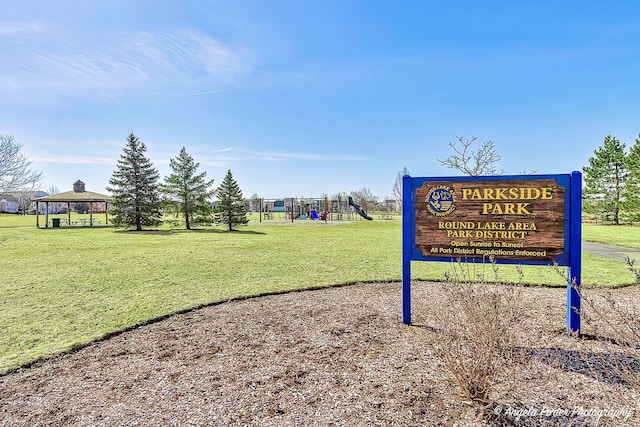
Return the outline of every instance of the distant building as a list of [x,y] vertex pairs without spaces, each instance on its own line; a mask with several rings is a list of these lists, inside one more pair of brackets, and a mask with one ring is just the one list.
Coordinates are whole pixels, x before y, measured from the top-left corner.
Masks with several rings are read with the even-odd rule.
[[275,200],[273,204],[273,212],[285,212],[285,201],[283,200]]
[[[33,201],[34,198],[46,196],[49,194],[43,191],[12,191],[0,194],[0,213],[35,213],[35,204]],[[25,209],[26,207],[26,212],[21,212]],[[41,213],[45,213],[43,210]]]

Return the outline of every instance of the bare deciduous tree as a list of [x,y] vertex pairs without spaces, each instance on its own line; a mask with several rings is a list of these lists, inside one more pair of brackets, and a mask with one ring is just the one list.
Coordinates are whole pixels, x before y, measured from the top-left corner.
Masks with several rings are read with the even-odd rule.
[[42,179],[42,172],[38,171],[33,171],[30,167],[31,164],[21,152],[22,145],[16,141],[12,135],[4,135],[0,134],[0,193],[22,190],[36,187]]
[[[63,208],[65,203],[61,203],[55,202],[50,204],[52,210],[53,209],[54,214],[55,213],[60,213]],[[55,195],[60,193],[60,192],[57,186],[52,185],[47,189],[47,193],[50,195]]]
[[35,186],[28,188],[24,188],[20,190],[12,192],[13,196],[15,199],[18,210],[22,215],[28,214],[31,207],[34,203],[33,200],[35,196],[36,192]]
[[452,169],[455,169],[467,175],[473,176],[486,175],[500,175],[505,172],[502,170],[498,171],[495,164],[502,158],[496,151],[494,141],[483,141],[479,149],[472,151],[471,146],[476,142],[477,138],[466,139],[462,136],[457,136],[457,142],[449,142],[449,145],[455,153],[443,160],[437,159],[440,163]]
[[378,197],[374,196],[370,188],[362,188],[356,191],[352,191],[351,194],[356,204],[360,205],[365,211],[369,210],[378,202]]
[[402,199],[403,195],[402,186],[403,175],[409,175],[409,171],[405,166],[398,174],[395,182],[393,188],[393,193],[396,204],[396,207],[398,210],[402,210]]
[[260,210],[262,198],[256,193],[253,193],[249,199],[248,198],[249,203],[248,210],[257,212]]

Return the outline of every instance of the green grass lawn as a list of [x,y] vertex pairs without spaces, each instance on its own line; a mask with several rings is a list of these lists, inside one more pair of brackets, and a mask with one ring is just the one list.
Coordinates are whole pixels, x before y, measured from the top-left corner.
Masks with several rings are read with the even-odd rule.
[[589,241],[615,245],[636,249],[640,249],[640,227],[628,225],[605,225],[583,224],[582,231],[584,239]]
[[[275,225],[252,223],[238,232],[228,233],[219,228],[191,231],[163,229],[138,233],[107,228],[77,228],[35,229],[35,217],[0,216],[0,270],[5,275],[0,290],[0,372],[76,347],[114,332],[175,312],[205,304],[261,294],[363,281],[399,281],[401,277],[401,225],[399,221],[359,221],[327,224],[309,221]],[[584,254],[582,283],[609,286],[629,284],[635,280],[624,264]],[[563,279],[550,267],[531,267],[524,267],[524,282],[564,287]],[[443,280],[450,267],[447,263],[412,263],[413,279]],[[499,278],[505,281],[519,280],[514,266],[500,265]],[[492,266],[476,265],[477,270],[486,269],[488,276]],[[400,319],[400,291],[398,297],[398,315]]]
[[[0,213],[0,229],[4,228],[23,227],[36,227],[36,215],[29,215],[25,216],[8,213]],[[50,227],[53,218],[66,219],[70,217],[72,221],[76,222],[80,220],[89,220],[92,216],[89,214],[79,214],[75,212],[71,212],[71,214],[49,214],[48,217]],[[100,225],[105,225],[106,217],[104,213],[93,213],[93,219],[99,222]],[[41,227],[45,228],[46,219],[45,215],[39,215],[39,222]]]

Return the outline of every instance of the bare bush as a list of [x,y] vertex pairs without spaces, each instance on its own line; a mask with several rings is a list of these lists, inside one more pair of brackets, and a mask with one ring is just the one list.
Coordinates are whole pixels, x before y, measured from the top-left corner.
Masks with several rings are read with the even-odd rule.
[[[620,291],[606,290],[596,292],[589,289],[577,288],[582,301],[581,318],[585,326],[581,331],[587,338],[591,338],[604,348],[594,360],[590,361],[590,367],[594,376],[604,383],[621,384],[620,395],[613,396],[614,403],[630,405],[635,403],[640,390],[640,302],[635,299],[623,298]],[[636,277],[636,282],[640,285],[640,273],[631,259],[627,258],[627,264]]]
[[[438,332],[433,344],[436,353],[442,361],[446,373],[457,387],[461,398],[470,405],[490,405],[494,400],[492,395],[497,384],[506,386],[514,376],[513,372],[520,362],[517,334],[521,325],[522,311],[520,294],[523,286],[500,283],[497,279],[497,272],[495,264],[492,259],[490,263],[481,265],[461,262],[451,263],[452,272],[447,279],[450,284],[437,314],[435,327]],[[493,281],[487,279],[486,275],[487,265],[491,267]]]
[[[601,389],[608,385],[609,392],[602,394],[612,407],[635,407],[640,393],[640,301],[633,297],[628,297],[624,289],[606,289],[591,287],[577,286],[575,281],[568,281],[580,297],[581,307],[579,311],[582,325],[579,335],[581,361],[588,371],[590,376],[597,380]],[[627,258],[626,262],[636,278],[636,285],[640,284],[640,271],[636,268],[634,260]]]

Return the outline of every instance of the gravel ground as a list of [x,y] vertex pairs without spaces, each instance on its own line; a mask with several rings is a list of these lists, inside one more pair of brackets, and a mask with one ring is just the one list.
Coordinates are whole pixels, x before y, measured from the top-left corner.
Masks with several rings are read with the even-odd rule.
[[[596,340],[571,338],[564,333],[566,293],[564,289],[524,288],[522,298],[527,307],[521,334],[523,351],[529,360],[509,375],[511,387],[496,388],[494,403],[483,412],[460,401],[431,344],[437,329],[436,307],[441,309],[446,284],[416,282],[413,286],[413,326],[402,325],[400,283],[376,283],[298,292],[223,303],[182,314],[117,335],[84,348],[0,377],[0,426],[78,425],[83,426],[145,425],[292,426],[581,425],[640,425],[640,413],[627,404],[638,399],[624,384],[603,384],[595,380],[589,357],[608,350]],[[623,301],[638,301],[638,289],[618,289],[615,296]]]

